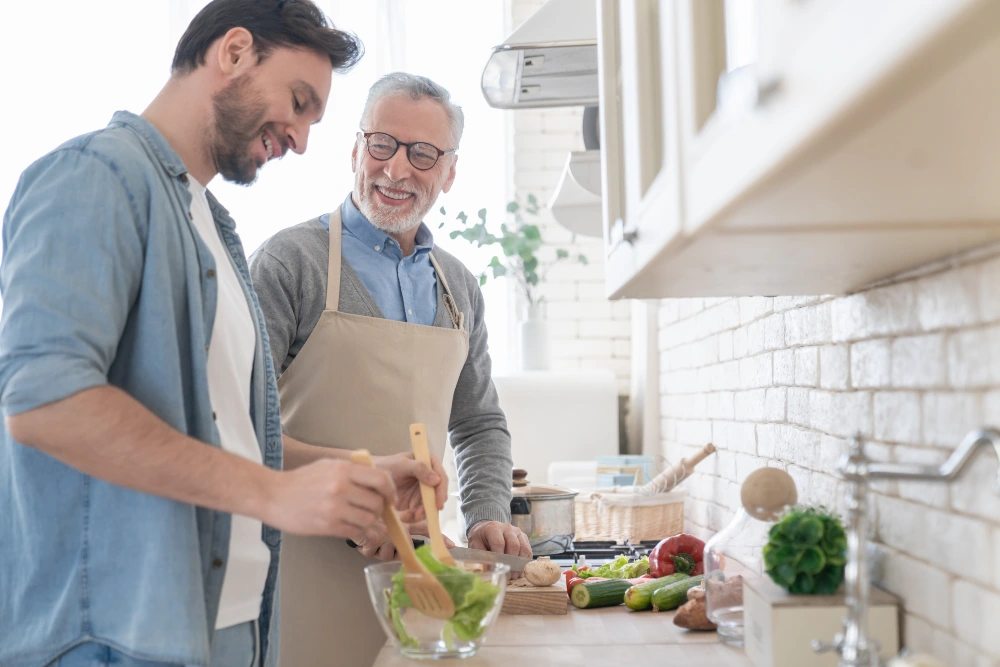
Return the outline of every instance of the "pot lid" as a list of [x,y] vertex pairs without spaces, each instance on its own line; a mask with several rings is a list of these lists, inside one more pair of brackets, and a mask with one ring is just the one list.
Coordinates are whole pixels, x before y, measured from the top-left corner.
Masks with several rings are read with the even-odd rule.
[[515,497],[525,497],[531,500],[540,500],[564,498],[571,498],[577,496],[579,492],[553,485],[533,484],[526,479],[527,473],[521,469],[515,469],[513,472],[513,485],[512,492]]

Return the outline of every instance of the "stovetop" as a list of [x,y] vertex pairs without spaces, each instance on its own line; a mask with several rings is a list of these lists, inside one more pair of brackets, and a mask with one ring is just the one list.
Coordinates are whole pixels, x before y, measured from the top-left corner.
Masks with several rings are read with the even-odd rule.
[[572,549],[556,554],[550,554],[550,559],[562,567],[569,567],[574,564],[596,566],[604,564],[613,560],[621,554],[625,554],[631,559],[636,559],[649,554],[658,542],[654,541],[645,541],[635,544],[618,544],[612,541],[574,541]]

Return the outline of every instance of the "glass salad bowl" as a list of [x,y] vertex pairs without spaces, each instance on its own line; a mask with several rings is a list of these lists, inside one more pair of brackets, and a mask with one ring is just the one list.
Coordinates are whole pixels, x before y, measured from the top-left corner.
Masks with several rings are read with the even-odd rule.
[[439,580],[451,596],[455,604],[456,612],[452,619],[442,620],[426,616],[412,606],[405,590],[404,578],[415,575],[407,575],[399,562],[380,563],[367,566],[365,572],[369,594],[377,616],[388,638],[406,657],[420,659],[464,658],[474,655],[485,640],[501,609],[509,576],[509,566],[504,564],[459,560],[457,568],[446,567],[432,557],[428,546],[418,548],[418,555]]

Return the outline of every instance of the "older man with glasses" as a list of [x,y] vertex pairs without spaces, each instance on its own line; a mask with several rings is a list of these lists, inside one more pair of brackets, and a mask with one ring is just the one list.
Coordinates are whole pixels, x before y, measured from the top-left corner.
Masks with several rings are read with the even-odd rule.
[[[511,472],[510,438],[491,377],[483,299],[477,278],[453,256],[434,247],[432,233],[422,221],[442,191],[447,193],[454,181],[464,116],[447,91],[426,77],[397,73],[384,76],[371,88],[353,151],[354,189],[337,210],[275,234],[251,258],[251,273],[265,319],[278,378],[283,426],[287,435],[316,447],[286,452],[286,456],[325,457],[330,450],[362,442],[378,455],[409,452],[408,424],[425,422],[432,451],[439,459],[449,434],[456,455],[461,501],[470,547],[527,556],[532,553],[526,536],[510,524]],[[335,539],[285,539],[282,569],[282,661],[286,666],[316,664],[335,656],[345,665],[371,665],[384,639],[368,599],[363,569],[373,559],[390,560],[396,554],[383,526],[376,526],[358,543]],[[445,498],[443,485],[437,499],[440,508]],[[423,526],[415,523],[410,532],[422,532]]]

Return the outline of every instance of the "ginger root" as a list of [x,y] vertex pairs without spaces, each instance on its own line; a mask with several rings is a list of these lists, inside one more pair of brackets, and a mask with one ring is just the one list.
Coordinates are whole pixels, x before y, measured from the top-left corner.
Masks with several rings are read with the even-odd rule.
[[674,616],[673,623],[679,627],[691,630],[711,631],[716,629],[716,625],[708,620],[706,613],[705,591],[704,587],[696,587],[689,590],[687,596],[689,601],[678,609]]

